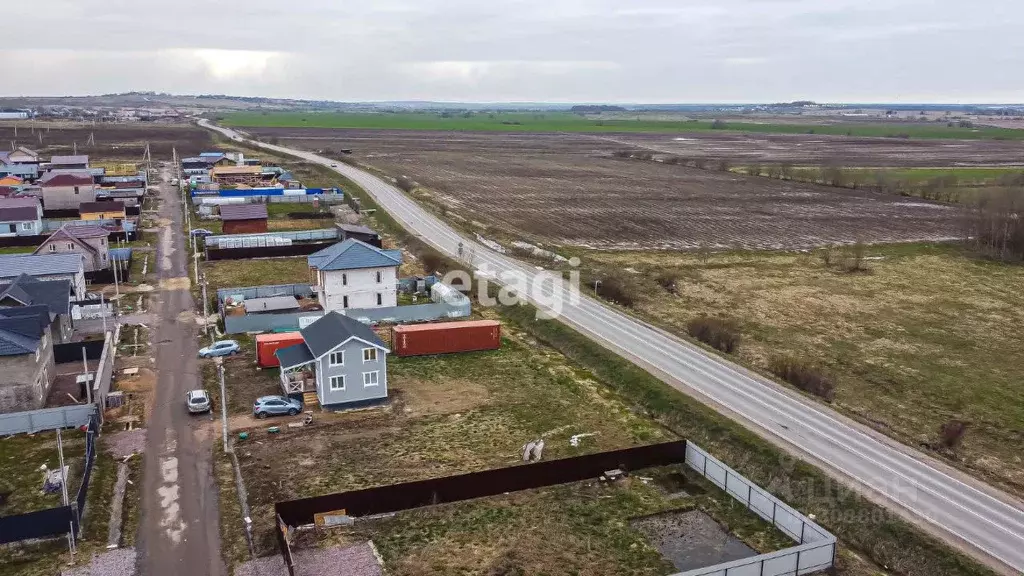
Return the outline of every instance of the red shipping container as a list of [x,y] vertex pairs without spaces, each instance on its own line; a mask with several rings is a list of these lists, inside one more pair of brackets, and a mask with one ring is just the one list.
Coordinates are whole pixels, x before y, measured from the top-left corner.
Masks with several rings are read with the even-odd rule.
[[500,322],[491,320],[478,320],[411,325],[401,325],[393,327],[392,340],[393,352],[399,356],[426,355],[499,349],[501,344]]
[[279,366],[279,362],[274,353],[279,349],[299,344],[305,342],[300,332],[287,332],[285,333],[262,334],[256,336],[257,365],[264,368]]

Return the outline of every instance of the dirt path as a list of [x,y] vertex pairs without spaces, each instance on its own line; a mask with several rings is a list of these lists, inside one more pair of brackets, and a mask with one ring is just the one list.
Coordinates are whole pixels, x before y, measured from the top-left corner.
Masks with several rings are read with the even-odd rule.
[[188,574],[219,576],[225,573],[220,554],[217,491],[212,472],[212,441],[202,430],[208,419],[190,417],[185,410],[184,399],[187,390],[202,387],[196,359],[198,344],[195,323],[176,321],[182,313],[195,310],[189,288],[187,259],[182,228],[181,199],[177,190],[168,184],[170,177],[168,169],[163,168],[160,192],[162,201],[157,263],[162,294],[152,312],[156,318],[153,337],[157,386],[152,398],[145,456],[141,522],[139,531],[137,573],[151,576]]

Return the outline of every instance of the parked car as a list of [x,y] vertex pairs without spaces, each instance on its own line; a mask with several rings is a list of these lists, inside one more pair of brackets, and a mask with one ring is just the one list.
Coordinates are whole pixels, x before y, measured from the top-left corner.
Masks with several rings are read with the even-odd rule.
[[338,167],[338,164],[334,163],[333,164],[332,162],[331,167],[336,168]]
[[207,229],[195,228],[197,229],[193,229],[191,233],[193,237],[201,237],[205,238],[206,237],[214,234],[213,232]]
[[258,418],[264,418],[270,415],[289,415],[293,416],[299,413],[302,409],[302,405],[301,401],[282,396],[266,396],[258,398],[254,403],[253,408],[253,414]]
[[240,346],[238,342],[233,340],[225,340],[215,342],[210,346],[203,348],[199,350],[199,358],[208,358],[218,356],[223,356],[237,354],[240,350]]
[[209,397],[205,390],[201,389],[198,389],[187,392],[186,397],[186,403],[188,411],[193,414],[208,412],[211,410],[211,402]]
[[172,186],[176,186],[179,184],[179,180],[176,178],[172,178],[170,182],[170,183]]

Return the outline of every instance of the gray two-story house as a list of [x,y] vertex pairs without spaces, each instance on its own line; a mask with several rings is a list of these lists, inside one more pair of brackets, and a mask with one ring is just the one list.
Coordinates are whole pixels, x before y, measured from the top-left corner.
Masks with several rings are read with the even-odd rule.
[[54,365],[53,346],[54,342],[50,336],[51,315],[45,305],[22,307],[0,308],[0,414],[43,408],[56,374]]
[[275,352],[280,364],[280,378],[284,394],[291,396],[302,395],[307,407],[315,401],[327,409],[341,409],[366,406],[382,402],[388,397],[386,359],[390,351],[370,327],[358,321],[335,312],[330,312],[300,331],[305,342]]

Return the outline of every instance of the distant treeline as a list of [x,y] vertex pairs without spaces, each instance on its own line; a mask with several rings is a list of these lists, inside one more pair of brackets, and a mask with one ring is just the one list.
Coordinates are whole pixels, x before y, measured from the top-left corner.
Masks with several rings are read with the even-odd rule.
[[605,112],[623,112],[627,110],[623,107],[614,105],[575,105],[570,108],[570,112],[577,114],[604,113]]

